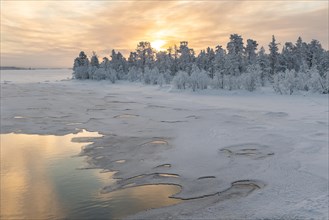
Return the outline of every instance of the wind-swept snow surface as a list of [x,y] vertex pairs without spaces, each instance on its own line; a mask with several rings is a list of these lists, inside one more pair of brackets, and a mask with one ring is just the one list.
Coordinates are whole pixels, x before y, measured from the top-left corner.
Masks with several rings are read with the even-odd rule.
[[149,184],[173,184],[182,186],[181,192],[172,196],[185,201],[175,206],[146,211],[130,217],[141,219],[159,219],[163,218],[182,219],[236,219],[247,218],[251,219],[274,218],[298,219],[303,218],[328,219],[328,95],[306,95],[280,96],[267,91],[254,93],[212,91],[203,91],[204,93],[177,92],[168,87],[143,86],[139,84],[125,83],[112,84],[104,81],[64,81],[41,83],[22,83],[6,82],[1,84],[1,133],[67,134],[82,129],[100,132],[104,137],[93,139],[94,144],[85,147],[81,153],[90,157],[89,166],[117,172],[113,177],[118,178],[116,183],[100,189],[103,194],[120,188]]

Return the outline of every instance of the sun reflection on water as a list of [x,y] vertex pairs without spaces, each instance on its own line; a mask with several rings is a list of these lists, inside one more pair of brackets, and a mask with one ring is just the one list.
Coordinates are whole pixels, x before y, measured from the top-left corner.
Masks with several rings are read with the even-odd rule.
[[[87,143],[74,143],[70,141],[74,137],[96,137],[101,136],[96,132],[88,132],[84,130],[77,134],[71,134],[63,136],[44,135],[8,134],[1,134],[1,218],[6,219],[43,219],[47,216],[55,216],[60,218],[66,216],[65,210],[59,200],[57,191],[52,180],[52,176],[49,172],[53,167],[53,163],[61,158],[66,158],[79,153],[82,145]],[[67,167],[67,169],[75,169],[75,167]]]
[[102,172],[98,169],[76,170],[85,163],[82,157],[71,157],[79,154],[83,145],[91,144],[87,142],[73,142],[72,139],[81,138],[98,137],[102,136],[96,132],[89,132],[84,130],[77,134],[70,134],[63,136],[46,135],[8,134],[1,134],[1,212],[0,219],[57,219],[64,218],[77,219],[86,218],[90,219],[101,218],[121,218],[138,212],[143,210],[176,204],[182,201],[168,198],[170,196],[180,191],[180,187],[176,186],[162,185],[153,185],[133,187],[106,194],[100,194],[102,187],[115,183],[116,180],[112,179],[113,172]]

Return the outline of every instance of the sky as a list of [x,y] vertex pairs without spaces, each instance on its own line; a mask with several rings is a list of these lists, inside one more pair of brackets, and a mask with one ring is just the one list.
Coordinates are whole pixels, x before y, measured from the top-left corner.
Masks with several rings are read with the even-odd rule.
[[167,1],[163,0],[153,1],[136,0],[124,1],[109,0],[95,1],[19,1],[1,0],[1,66],[72,68],[74,58],[78,56],[80,51],[84,51],[90,56],[94,50],[100,58],[105,56],[109,57],[110,51],[114,49],[121,52],[126,56],[135,49],[139,41],[149,41],[157,50],[163,50],[182,41],[189,41],[189,47],[194,49],[197,54],[203,49],[220,45],[226,48],[230,34],[236,33],[242,36],[244,40],[253,39],[266,49],[274,34],[277,41],[282,45],[286,42],[295,42],[300,35],[304,41],[309,42],[313,39],[319,40],[323,47],[328,51],[328,0],[322,0],[287,1],[271,0],[242,0],[226,1],[220,0],[200,1]]

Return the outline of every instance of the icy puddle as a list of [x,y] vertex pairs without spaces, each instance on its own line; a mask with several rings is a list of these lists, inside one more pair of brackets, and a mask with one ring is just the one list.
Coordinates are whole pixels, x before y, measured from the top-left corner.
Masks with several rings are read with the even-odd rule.
[[71,134],[63,136],[42,135],[10,134],[1,134],[1,219],[57,219],[61,218],[78,219],[115,219],[124,217],[138,212],[143,210],[176,204],[180,202],[180,200],[168,198],[172,195],[180,191],[180,187],[172,185],[151,185],[127,188],[106,194],[101,194],[100,189],[105,186],[115,182],[112,178],[113,173],[108,172],[102,173],[97,169],[80,170],[76,168],[86,166],[85,157],[73,157],[81,152],[81,147],[89,143],[77,143],[71,142],[72,138],[91,137],[99,137],[100,135],[95,132],[83,131],[77,134]]

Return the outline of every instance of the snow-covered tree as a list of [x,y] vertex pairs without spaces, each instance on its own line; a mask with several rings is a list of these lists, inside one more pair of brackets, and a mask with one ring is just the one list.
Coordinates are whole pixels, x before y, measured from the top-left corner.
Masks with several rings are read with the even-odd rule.
[[255,64],[247,66],[247,71],[240,76],[240,82],[245,89],[249,91],[253,91],[258,87],[261,85],[261,78],[262,72],[261,68],[258,64]]
[[286,42],[284,46],[283,47],[282,52],[279,59],[279,66],[278,71],[285,71],[286,69],[291,70],[295,68],[296,64],[296,56],[295,52],[296,50],[294,45],[290,42]]
[[135,66],[131,66],[133,67],[130,67],[127,75],[127,80],[129,80],[131,82],[137,81],[141,80],[142,71]]
[[137,53],[135,52],[130,52],[130,54],[128,58],[127,64],[128,72],[129,70],[129,69],[133,67],[137,67]]
[[191,75],[189,80],[189,84],[193,91],[197,90],[198,89],[206,89],[210,81],[208,74],[205,70],[200,70],[195,64],[192,66]]
[[240,35],[236,34],[232,34],[230,37],[230,40],[227,45],[228,55],[228,59],[231,65],[235,67],[234,68],[230,68],[230,72],[234,75],[237,76],[241,74],[244,70],[243,54],[244,52],[243,39]]
[[206,50],[201,50],[201,51],[197,57],[196,59],[196,63],[200,69],[201,69],[205,70],[209,72],[209,77],[212,78],[215,70],[213,63],[215,58],[215,54],[214,50],[208,47]]
[[[160,51],[156,53],[156,58],[155,65],[161,73],[163,73],[167,71],[171,72],[172,68],[172,67],[174,64],[174,60],[171,55],[171,53],[168,53],[164,51]],[[172,75],[174,75],[174,72],[173,72],[169,74]]]
[[189,48],[188,46],[188,42],[186,41],[182,41],[181,43],[180,41],[180,46],[178,51],[179,57],[177,61],[178,67],[178,69],[189,73],[191,72],[191,68],[195,58],[194,54],[194,50]]
[[136,51],[137,65],[137,67],[141,69],[143,74],[145,72],[145,68],[147,67],[151,68],[154,61],[154,52],[151,46],[150,42],[143,42],[143,41],[138,43]]
[[189,83],[189,76],[187,72],[183,71],[178,71],[176,76],[173,79],[173,85],[178,89],[186,89]]
[[96,52],[93,51],[93,54],[90,60],[90,65],[95,67],[98,68],[99,66],[99,62],[98,57],[96,53]]
[[78,57],[76,59],[75,57],[73,68],[73,78],[78,79],[87,79],[89,78],[88,69],[89,64],[89,60],[84,52],[85,51],[81,51]]
[[224,87],[224,72],[223,70],[221,71],[217,71],[214,73],[214,77],[213,77],[212,81],[211,85],[212,83],[213,88],[218,89],[223,89]]
[[94,75],[96,71],[99,67],[99,62],[97,54],[93,51],[93,54],[90,60],[90,64],[88,70],[89,79],[93,79],[94,77]]
[[269,61],[268,57],[265,52],[265,50],[262,46],[257,56],[257,64],[260,66],[261,70],[261,74],[260,78],[262,86],[264,86],[266,81],[267,81],[270,71]]
[[99,68],[94,72],[93,77],[92,79],[97,80],[103,80],[107,79],[107,73],[108,73],[106,69],[102,67],[100,68]]
[[214,59],[211,65],[213,66],[214,70],[214,72],[224,72],[225,61],[226,57],[226,51],[221,47],[223,46],[218,45],[217,47],[216,45],[215,55]]
[[276,92],[282,94],[293,94],[297,89],[296,73],[295,70],[286,70],[285,72],[281,72],[277,73],[274,77],[274,82],[273,87]]
[[[297,72],[300,71],[302,66],[305,67],[307,67],[304,65],[308,62],[306,62],[306,58],[307,52],[306,54],[307,48],[307,44],[303,42],[301,37],[298,37],[297,41],[296,41],[294,53],[295,59],[294,68]],[[302,71],[304,71],[303,69]]]
[[276,43],[276,40],[274,34],[272,37],[272,40],[269,45],[269,49],[270,53],[269,55],[270,69],[270,73],[272,76],[277,72],[278,62],[278,55],[279,57],[278,49],[279,51],[278,46],[280,44]]
[[117,52],[116,54],[115,50],[112,50],[111,55],[111,59],[110,64],[113,69],[117,72],[117,79],[122,79],[126,78],[127,70],[127,64],[126,60],[120,52]]
[[256,63],[257,52],[256,54],[258,44],[257,42],[251,39],[248,39],[247,42],[247,44],[245,48],[245,51],[247,63],[248,65],[252,65]]
[[311,73],[308,69],[307,71],[304,71],[296,72],[296,89],[298,90],[309,91],[310,87],[310,83]]
[[313,40],[309,43],[303,42],[300,36],[295,43],[287,42],[283,46],[281,54],[278,51],[278,44],[272,35],[272,40],[269,44],[269,55],[262,46],[257,54],[257,42],[251,39],[247,40],[245,48],[243,45],[243,40],[241,36],[237,34],[232,34],[227,45],[227,52],[221,46],[217,46],[214,50],[209,47],[202,51],[195,57],[194,50],[188,47],[188,41],[182,41],[178,49],[176,45],[166,51],[154,52],[149,42],[140,42],[137,46],[136,52],[131,52],[127,61],[122,54],[112,49],[111,60],[105,57],[100,64],[95,52],[94,51],[89,62],[86,54],[82,51],[74,61],[73,70],[73,78],[79,79],[110,80],[114,83],[117,80],[141,81],[147,84],[156,84],[161,85],[165,83],[172,83],[178,88],[192,88],[192,90],[203,89],[211,85],[212,88],[221,89],[246,89],[250,91],[255,89],[259,86],[264,86],[269,79],[276,92],[290,94],[298,90],[319,92],[320,93],[328,93],[329,51],[324,50],[319,41]]
[[147,67],[146,67],[143,80],[145,84],[153,84],[153,85],[161,83],[162,85],[164,82],[164,80],[163,75],[162,75],[157,67],[155,67],[151,69]]
[[178,57],[179,57],[178,53],[178,49],[177,45],[174,45],[174,47],[169,47],[167,51],[168,51],[168,56],[170,59],[172,64],[171,65],[170,69],[169,69],[170,71],[172,76],[176,75],[176,73],[177,73],[179,69],[178,64]]
[[313,66],[310,70],[310,74],[311,74],[309,82],[309,85],[313,92],[328,94],[329,90],[329,78],[328,76],[329,72],[327,72],[321,76],[316,66]]
[[234,90],[241,89],[241,86],[240,77],[231,75],[224,75],[224,80],[223,78],[224,83],[222,84],[224,84],[224,88],[230,90]]

